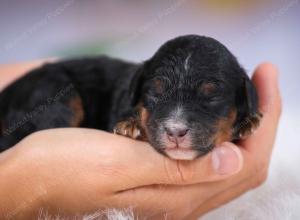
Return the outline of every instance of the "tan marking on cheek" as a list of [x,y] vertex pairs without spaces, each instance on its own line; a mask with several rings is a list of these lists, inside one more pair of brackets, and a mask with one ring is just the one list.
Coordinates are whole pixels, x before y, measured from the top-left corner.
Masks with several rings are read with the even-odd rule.
[[232,110],[229,115],[229,117],[225,119],[221,119],[217,124],[217,131],[213,138],[215,143],[213,144],[217,145],[221,144],[223,142],[230,141],[232,140],[233,130],[232,130],[234,122],[235,122],[237,114],[236,110]]
[[141,109],[139,113],[140,117],[140,123],[143,128],[145,128],[149,118],[149,113],[147,109],[143,107],[141,107]]
[[147,140],[147,135],[148,131],[147,126],[146,127],[149,117],[149,112],[145,107],[141,106],[139,112],[139,122],[141,130],[141,135],[143,138],[143,140]]
[[70,122],[70,126],[73,127],[79,127],[82,122],[84,118],[84,111],[82,101],[80,97],[79,96],[75,96],[77,97],[72,98],[69,103],[69,107],[70,107],[73,113],[72,118]]

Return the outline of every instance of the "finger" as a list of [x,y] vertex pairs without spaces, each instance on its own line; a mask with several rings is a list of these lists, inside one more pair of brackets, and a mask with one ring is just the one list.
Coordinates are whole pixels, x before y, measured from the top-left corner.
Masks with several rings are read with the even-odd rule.
[[189,220],[193,220],[197,219],[210,211],[219,207],[229,202],[238,197],[249,190],[249,188],[251,188],[251,178],[247,179],[249,180],[244,180],[241,182],[232,186],[231,188],[227,188],[227,189],[217,194],[208,200],[207,200],[203,203],[190,214],[186,219]]
[[[150,210],[142,210],[145,212],[153,209],[158,211],[156,214],[161,214],[168,210],[167,215],[170,219],[184,219],[184,217],[194,211],[197,213],[202,213],[211,207],[216,205],[220,205],[226,202],[230,199],[253,187],[257,184],[257,180],[251,176],[253,174],[251,166],[252,162],[247,151],[241,149],[243,154],[245,154],[245,158],[247,166],[242,169],[239,173],[230,177],[225,180],[183,186],[179,185],[157,185],[137,188],[117,193],[114,196],[114,205],[117,200],[121,205],[139,208],[140,207],[146,207]],[[204,205],[214,197],[217,199],[210,202],[209,205]],[[223,143],[229,146],[235,144],[229,143]],[[157,207],[163,207],[160,211]]]
[[128,207],[132,207],[135,211],[139,211],[143,213],[143,217],[147,219],[151,219],[156,216],[165,214],[170,219],[182,219],[193,211],[197,208],[213,195],[213,192],[208,191],[206,186],[208,183],[204,184],[197,184],[185,186],[175,185],[158,185],[138,188],[118,193],[113,196],[108,200],[106,205],[109,207],[117,204],[119,208]]
[[278,117],[280,113],[281,104],[280,97],[278,78],[279,75],[278,70],[273,64],[269,63],[261,63],[256,69],[252,78],[253,82],[255,85],[258,93],[259,99],[259,108],[263,113],[270,114],[274,114]]
[[49,151],[54,154],[58,152],[60,158],[64,155],[73,156],[69,152],[69,147],[62,148],[61,146],[72,146],[72,149],[76,150],[76,157],[80,155],[79,159],[96,167],[99,177],[99,181],[107,180],[108,188],[116,192],[142,186],[158,184],[191,184],[216,180],[227,178],[242,169],[243,159],[239,148],[235,146],[220,146],[216,148],[210,153],[205,156],[194,161],[178,161],[172,160],[156,152],[148,143],[137,141],[124,137],[97,130],[72,128],[66,129],[55,129],[38,132],[32,135],[25,140],[37,145],[48,146]]
[[[139,143],[138,151],[134,150],[130,151],[132,155],[129,156],[127,151],[125,155],[123,153],[123,158],[119,160],[123,163],[124,167],[122,171],[129,177],[127,185],[122,184],[118,187],[123,187],[118,191],[128,190],[128,187],[134,188],[141,186],[157,184],[174,184],[178,185],[185,184],[183,185],[220,180],[224,179],[240,171],[243,165],[243,158],[239,148],[234,145],[225,145],[217,147],[210,153],[205,156],[194,161],[178,161],[172,160],[154,151],[152,147],[144,143]],[[146,155],[147,158],[143,157],[140,155]]]
[[[129,206],[138,209],[142,207],[147,207],[147,210],[141,210],[145,213],[150,212],[146,219],[150,219],[156,215],[166,214],[170,219],[185,219],[186,216],[194,212],[197,214],[202,213],[212,206],[220,205],[227,201],[231,198],[247,190],[252,187],[253,183],[251,183],[252,179],[247,175],[244,175],[248,177],[249,181],[245,181],[245,178],[242,176],[229,180],[181,186],[182,185],[156,185],[137,188],[117,193],[111,198],[111,204],[116,204],[116,202],[122,207],[127,207]],[[215,200],[211,201],[210,200],[215,197]],[[152,210],[157,210],[154,214]],[[209,205],[205,204],[209,201]]]

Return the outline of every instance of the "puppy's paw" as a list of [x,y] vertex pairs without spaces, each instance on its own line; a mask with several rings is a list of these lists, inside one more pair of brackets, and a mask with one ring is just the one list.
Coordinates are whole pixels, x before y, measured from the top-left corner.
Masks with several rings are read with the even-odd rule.
[[255,130],[259,127],[260,122],[263,116],[262,114],[258,112],[255,115],[245,118],[245,120],[240,123],[239,128],[238,138],[240,139],[244,139],[253,134]]
[[132,119],[130,119],[126,121],[122,121],[118,123],[117,124],[114,128],[114,133],[117,134],[131,138],[141,140],[142,138],[142,133],[136,120]]

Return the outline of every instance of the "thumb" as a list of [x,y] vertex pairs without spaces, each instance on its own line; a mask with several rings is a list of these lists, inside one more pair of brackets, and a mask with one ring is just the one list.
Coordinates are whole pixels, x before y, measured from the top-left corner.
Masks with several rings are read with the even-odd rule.
[[191,184],[207,182],[219,180],[224,179],[240,171],[243,165],[243,158],[242,154],[240,150],[237,146],[229,142],[225,142],[220,145],[214,148],[212,152],[211,152],[205,156],[194,161],[177,161],[166,159],[165,164],[166,170],[165,174],[166,178],[166,183],[173,184]]
[[227,142],[223,142],[219,147],[215,148],[213,152],[212,153],[212,162],[215,173],[219,175],[231,175],[236,173],[241,170],[243,163],[243,157],[241,151],[237,146],[232,143]]
[[[170,159],[155,152],[153,152],[151,158],[151,162],[145,163],[140,162],[139,171],[133,172],[140,177],[138,178],[133,178],[137,181],[132,182],[132,185],[128,185],[126,187],[132,188],[149,185],[162,184],[167,184],[184,185],[191,184],[214,181],[224,179],[240,171],[243,165],[243,157],[240,149],[234,144],[225,142],[214,148],[212,152],[200,158],[193,161],[178,161]],[[148,155],[152,154],[149,151]],[[147,150],[150,150],[149,146]]]

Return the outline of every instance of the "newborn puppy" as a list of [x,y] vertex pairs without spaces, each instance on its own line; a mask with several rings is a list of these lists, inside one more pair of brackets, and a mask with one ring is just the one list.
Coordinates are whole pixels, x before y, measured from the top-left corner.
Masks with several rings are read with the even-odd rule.
[[247,75],[227,48],[217,41],[211,38],[193,35],[189,35],[176,38],[167,42],[148,60],[139,64],[130,63],[119,60],[103,57],[63,61],[53,64],[48,64],[31,72],[8,87],[0,94],[0,150],[4,150],[12,146],[29,134],[36,131],[50,128],[67,127],[83,127],[101,129],[136,139],[147,141],[159,152],[173,159],[182,160],[191,160],[205,154],[224,141],[230,141],[242,138],[250,134],[259,124],[261,116],[258,110],[258,98],[254,87]]

